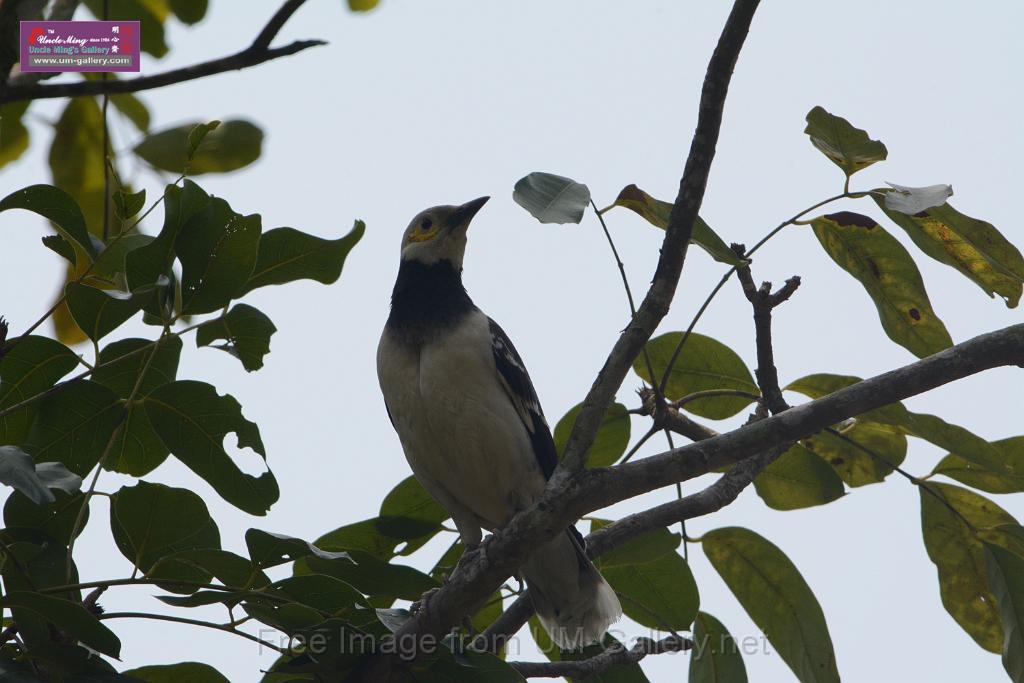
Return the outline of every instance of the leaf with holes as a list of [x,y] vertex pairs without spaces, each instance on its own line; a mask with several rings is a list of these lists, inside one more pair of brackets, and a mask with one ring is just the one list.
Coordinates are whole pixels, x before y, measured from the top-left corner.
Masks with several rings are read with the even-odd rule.
[[276,332],[276,328],[267,316],[254,307],[244,304],[237,304],[226,314],[203,324],[197,329],[196,346],[208,346],[221,339],[226,343],[214,347],[225,351],[238,358],[246,370],[251,372],[263,368],[263,358],[270,350],[270,337]]
[[872,194],[873,199],[889,218],[906,231],[917,247],[930,257],[959,271],[991,296],[998,294],[1010,308],[1016,307],[1021,298],[1024,279],[1024,255],[990,223],[962,214],[947,203],[910,213],[893,208],[890,201],[891,192],[886,192],[884,198]]
[[815,147],[842,169],[847,178],[856,172],[874,163],[887,159],[887,150],[884,144],[879,141],[870,139],[866,131],[853,126],[844,118],[831,114],[821,107],[816,105],[807,115],[805,132]]
[[214,387],[206,383],[185,380],[166,384],[153,391],[143,402],[147,415],[160,438],[175,456],[206,481],[228,502],[251,514],[262,516],[279,497],[277,481],[269,470],[257,477],[242,472],[225,451],[223,443],[227,433],[237,434],[239,448],[252,448],[265,459],[265,451],[257,425],[243,418],[239,403],[229,395],[219,396]]
[[860,282],[874,302],[884,330],[890,338],[919,357],[930,355],[949,347],[953,342],[944,324],[933,311],[919,271],[906,249],[871,218],[850,211],[816,217],[812,222],[813,231],[825,251],[837,264]]
[[[720,390],[740,391],[756,395],[759,391],[742,359],[731,349],[715,339],[693,332],[689,337],[671,369],[665,388],[665,397],[675,400],[697,392],[709,390]],[[633,364],[633,369],[642,379],[652,384],[660,381],[682,336],[683,332],[669,332],[649,340],[646,347],[655,375],[651,378],[644,355],[639,355]],[[724,419],[739,413],[754,400],[743,396],[717,396],[689,401],[684,406],[685,410],[709,419]]]
[[761,536],[745,528],[725,527],[703,534],[702,546],[708,559],[754,622],[776,649],[801,683],[830,683],[839,681],[834,649],[822,609],[810,588],[790,559],[776,546]]
[[325,240],[288,227],[272,229],[263,234],[260,240],[256,264],[243,290],[243,294],[264,286],[281,284],[303,279],[309,279],[326,284],[334,283],[340,275],[347,255],[364,234],[365,228],[363,221],[356,221],[351,231],[346,235],[335,240]]
[[[631,421],[626,406],[616,402],[611,405],[604,417],[598,432],[587,454],[587,464],[589,468],[611,466],[622,457],[628,447],[631,431]],[[553,437],[557,454],[561,457],[582,405],[578,403],[560,419],[554,428]]]
[[533,172],[519,180],[515,185],[513,195],[514,201],[526,210],[541,223],[580,223],[584,212],[592,197],[588,187],[569,178],[544,172]]
[[[619,206],[632,210],[653,225],[663,230],[667,228],[673,204],[654,198],[633,184],[625,187],[619,194],[612,206]],[[731,265],[741,265],[747,262],[737,255],[710,227],[699,215],[694,222],[691,242],[698,245],[717,261]]]

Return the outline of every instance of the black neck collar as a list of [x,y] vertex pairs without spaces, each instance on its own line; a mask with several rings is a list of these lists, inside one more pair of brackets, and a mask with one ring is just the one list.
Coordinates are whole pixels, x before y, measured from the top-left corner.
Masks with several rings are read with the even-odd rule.
[[434,333],[454,325],[475,308],[462,283],[461,270],[457,270],[450,261],[444,260],[428,265],[418,261],[402,260],[392,295],[391,311],[387,324],[389,328],[413,342],[421,342]]

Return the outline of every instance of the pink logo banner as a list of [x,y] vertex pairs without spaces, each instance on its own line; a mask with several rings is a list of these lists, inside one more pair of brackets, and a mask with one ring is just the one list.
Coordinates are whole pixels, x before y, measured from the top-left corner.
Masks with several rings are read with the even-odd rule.
[[22,72],[140,72],[140,21],[102,21],[80,20],[76,21],[20,21],[20,68]]

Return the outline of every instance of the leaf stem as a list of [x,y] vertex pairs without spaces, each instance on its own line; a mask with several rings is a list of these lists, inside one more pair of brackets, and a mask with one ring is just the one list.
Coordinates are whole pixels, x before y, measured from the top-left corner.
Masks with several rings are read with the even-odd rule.
[[113,612],[100,615],[96,618],[103,620],[107,619],[128,618],[157,620],[203,627],[218,630],[236,635],[270,648],[282,654],[288,654],[290,651],[246,632],[238,630],[229,624],[221,624],[182,617],[161,614],[141,612]]

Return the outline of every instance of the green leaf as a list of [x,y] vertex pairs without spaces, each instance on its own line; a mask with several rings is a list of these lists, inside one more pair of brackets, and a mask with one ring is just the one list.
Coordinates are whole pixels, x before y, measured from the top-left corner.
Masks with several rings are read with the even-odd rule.
[[861,283],[875,304],[884,330],[890,338],[919,357],[930,355],[949,347],[953,342],[945,326],[933,311],[919,271],[906,249],[871,218],[850,212],[841,212],[816,218],[812,220],[813,231],[828,255],[841,267]]
[[151,120],[151,116],[149,111],[145,104],[137,97],[134,94],[128,93],[117,94],[109,95],[110,103],[114,105],[122,115],[134,124],[138,131],[142,133],[148,132]]
[[790,559],[776,546],[761,536],[745,528],[725,527],[703,534],[702,545],[709,560],[753,621],[758,626],[801,682],[840,681],[834,651],[823,612],[814,594]]
[[73,267],[77,262],[77,256],[74,248],[71,243],[59,235],[50,235],[42,237],[41,240],[45,246],[70,262]]
[[121,675],[149,683],[230,683],[228,679],[207,664],[195,662],[182,662],[168,665],[152,665],[124,671]]
[[79,476],[84,476],[96,466],[113,432],[120,422],[121,412],[120,399],[109,389],[95,382],[87,380],[77,380],[48,395],[39,402],[36,418],[24,442],[24,449],[32,455],[36,462],[59,462]]
[[996,472],[952,453],[945,456],[934,468],[933,474],[942,474],[969,486],[991,493],[1001,494],[1020,492],[1024,491],[1024,436],[1017,436],[993,442],[991,444],[1000,454],[1002,463],[1008,468],[1008,472]]
[[145,204],[146,194],[146,189],[133,193],[122,190],[115,191],[113,195],[114,208],[117,216],[123,219],[128,219],[133,217],[141,211]]
[[792,447],[776,460],[765,468],[754,480],[755,490],[768,507],[779,510],[789,510],[805,508],[829,503],[845,495],[843,481],[825,461],[798,443]]
[[376,8],[379,4],[379,0],[348,0],[348,4],[350,9],[355,12],[367,12]]
[[937,567],[940,592],[943,605],[956,622],[983,648],[992,652],[999,652],[1003,641],[1003,635],[998,607],[989,587],[983,545],[973,529],[991,529],[1002,525],[1016,524],[1016,520],[994,503],[977,494],[955,486],[930,482],[920,487],[922,533],[928,556]]
[[62,236],[78,245],[84,252],[92,257],[96,257],[97,251],[88,233],[83,213],[74,199],[67,192],[51,185],[37,184],[11,193],[0,201],[0,212],[12,209],[24,209],[36,213],[53,222]]
[[1024,558],[995,545],[985,544],[985,555],[988,580],[999,609],[1004,637],[1002,648],[1002,658],[1003,664],[1012,681],[1020,683],[1024,680]]
[[[561,650],[553,643],[535,615],[529,621],[530,632],[539,650],[551,661],[576,661],[590,659],[600,654],[610,648],[623,648],[623,644],[611,635],[606,633],[601,643],[594,643],[580,650]],[[637,662],[629,664],[619,664],[585,679],[590,683],[650,683]]]
[[156,282],[163,275],[168,275],[174,258],[174,247],[179,233],[184,225],[208,206],[210,198],[200,187],[190,180],[185,180],[182,188],[172,185],[165,186],[164,203],[165,219],[160,233],[148,244],[130,251],[125,258],[125,268],[128,286],[132,290]]
[[81,605],[61,598],[24,591],[14,591],[0,598],[0,605],[10,608],[22,608],[34,612],[78,640],[101,653],[117,658],[120,653],[120,642],[116,635],[100,622]]
[[655,559],[631,565],[619,564],[608,566],[602,565],[602,574],[620,597],[624,613],[639,624],[655,629],[666,630],[689,630],[700,604],[698,590],[689,567],[684,558],[676,552],[668,552]]
[[[35,530],[44,536],[64,546],[68,544],[85,496],[80,491],[72,494],[57,490],[54,502],[44,505],[39,505],[20,493],[9,496],[4,506],[3,513],[4,521],[7,527],[18,527]],[[83,523],[76,531],[80,534],[88,522],[88,508],[87,506]],[[65,574],[60,583],[67,582]]]
[[244,216],[233,211],[224,199],[213,198],[206,207],[186,222],[177,237],[175,251],[182,264],[182,312],[191,314],[208,313],[223,308],[234,298],[240,296],[255,266],[261,230],[259,214]]
[[[714,389],[739,390],[759,395],[759,390],[743,361],[734,351],[715,339],[696,333],[691,333],[670,372],[665,388],[665,396],[672,401],[699,391]],[[633,369],[640,377],[649,383],[659,382],[682,336],[683,332],[669,332],[650,340],[646,346],[656,378],[650,378],[645,358],[642,354],[633,362]],[[686,403],[684,408],[697,415],[712,419],[724,419],[737,414],[752,402],[750,398],[735,396],[722,396],[694,400]]]
[[892,192],[886,192],[884,197],[872,193],[873,199],[889,218],[906,231],[917,246],[930,257],[954,268],[981,287],[990,296],[998,294],[1010,308],[1016,307],[1021,298],[1024,279],[1024,258],[1019,250],[990,223],[962,214],[947,203],[908,215],[888,207],[886,200]]
[[343,237],[335,240],[325,240],[288,227],[273,229],[263,234],[260,240],[256,264],[242,292],[243,295],[259,287],[282,284],[302,279],[310,279],[326,284],[334,283],[339,277],[346,258],[352,248],[362,237],[365,231],[365,224],[361,221],[356,221],[351,231]]
[[[632,183],[625,187],[619,194],[612,206],[619,206],[632,210],[653,225],[663,230],[667,228],[673,204],[655,199]],[[747,262],[739,257],[710,227],[699,215],[694,224],[690,242],[698,245],[717,261],[731,265],[741,265]]]
[[[256,161],[260,157],[264,133],[257,125],[245,120],[226,120],[210,129],[210,124],[191,123],[149,134],[134,148],[134,152],[155,168],[179,174],[186,172],[192,176],[208,173],[224,173],[240,169]],[[204,126],[205,134],[191,135],[198,126]]]
[[187,566],[206,574],[213,576],[225,586],[241,589],[259,589],[271,584],[269,577],[249,560],[229,551],[216,548],[199,548],[168,554],[159,559],[147,574],[150,578],[161,579],[179,577],[183,574],[180,565]]
[[[182,344],[180,337],[163,337],[153,352],[149,339],[129,338],[111,343],[101,351],[97,368],[92,377],[94,381],[108,387],[126,400],[138,382],[137,398],[143,398],[156,388],[173,381],[176,375]],[[133,401],[126,409],[127,413],[121,429],[104,464],[104,468],[138,477],[147,474],[163,462],[170,453],[154,430],[142,405]],[[148,363],[145,376],[139,382],[139,375]],[[150,362],[149,355],[155,353]]]
[[[146,573],[161,559],[173,553],[203,548],[220,548],[220,537],[218,529],[201,497],[188,490],[140,481],[134,487],[123,487],[111,496],[110,524],[115,542],[122,554],[136,567]],[[175,578],[203,583],[209,581],[210,573],[193,571]]]
[[231,432],[237,434],[239,448],[251,448],[265,458],[265,450],[256,424],[244,419],[239,403],[229,395],[219,396],[212,385],[196,381],[176,381],[157,388],[144,401],[146,413],[160,438],[175,456],[206,481],[227,501],[253,515],[263,515],[278,498],[279,492],[275,478],[269,470],[257,477],[242,472],[223,449],[224,437]]
[[[69,348],[54,340],[39,336],[27,336],[8,343],[8,348],[0,359],[0,411],[6,410],[48,389],[78,365],[78,358]],[[0,443],[15,445],[22,444],[39,406],[37,402],[0,417]]]
[[821,107],[816,105],[806,116],[807,125],[804,132],[810,137],[812,144],[843,170],[847,178],[856,172],[876,162],[887,159],[887,150],[884,144],[879,141],[870,139],[866,131],[852,126],[846,119],[831,114]]
[[57,488],[71,493],[79,489],[82,481],[80,477],[70,472],[59,463],[47,463],[37,466],[30,456],[16,446],[0,446],[0,483],[12,487],[40,506],[52,503],[56,500],[49,488]]
[[533,172],[519,180],[514,187],[513,200],[525,209],[541,223],[580,223],[584,212],[592,197],[588,187],[569,178],[548,173]]
[[323,550],[312,544],[303,540],[285,535],[268,532],[256,529],[249,529],[245,535],[246,544],[252,561],[255,566],[261,569],[272,567],[312,555],[324,560],[343,560],[351,562],[350,556],[344,552],[332,552]]
[[436,535],[441,529],[441,525],[449,516],[448,512],[437,503],[414,477],[410,476],[394,487],[383,500],[378,518],[373,521],[379,533],[391,540],[391,551],[392,555],[396,545],[404,541],[406,546],[396,554],[409,555]]
[[188,132],[186,155],[187,160],[191,160],[194,156],[199,146],[208,134],[219,126],[221,122],[220,120],[213,120],[206,123],[198,123]]
[[197,330],[196,342],[198,346],[208,346],[218,339],[227,343],[214,347],[225,351],[238,358],[246,370],[251,372],[263,368],[263,358],[270,350],[270,337],[276,332],[276,328],[267,316],[254,307],[244,304],[237,304],[227,314],[202,324]]
[[24,114],[31,102],[29,99],[24,101],[0,105],[0,167],[18,159],[29,146],[29,133],[22,120]]
[[69,282],[65,290],[69,309],[75,321],[91,340],[98,341],[135,315],[141,308],[141,300],[134,296],[113,290],[99,289],[75,282]]
[[[105,188],[104,179],[103,116],[96,99],[91,97],[69,99],[57,122],[48,157],[54,185],[70,194],[81,209],[87,230],[92,235],[100,238],[103,234],[104,210],[104,192],[111,188]],[[91,256],[95,253],[87,251]]]
[[169,49],[165,41],[163,23],[167,15],[167,5],[164,1],[155,2],[148,0],[108,0],[105,6],[103,0],[85,0],[86,5],[91,13],[98,19],[103,19],[103,8],[107,8],[109,17],[127,21],[132,20],[140,21],[141,49],[148,54],[158,58],[165,56]]
[[170,9],[181,22],[190,25],[194,25],[204,18],[208,9],[208,0],[169,0]]
[[[616,402],[610,406],[602,421],[601,425],[587,456],[587,465],[590,468],[611,466],[622,457],[628,447],[631,433],[631,421],[626,406]],[[557,454],[561,457],[582,405],[578,403],[560,419],[554,429],[553,436]]]
[[388,604],[394,598],[416,600],[429,589],[438,587],[440,584],[428,575],[408,566],[384,561],[367,553],[357,550],[346,551],[354,562],[324,559],[315,555],[309,555],[295,562],[295,575],[301,575],[313,573],[328,575],[346,582],[365,594]]
[[745,667],[739,646],[724,626],[713,616],[704,612],[699,612],[694,622],[693,637],[695,646],[690,658],[687,683],[746,683],[747,679]]
[[[648,531],[604,554],[594,560],[596,565],[602,569],[615,566],[629,566],[654,561],[670,553],[674,554],[680,543],[680,536],[664,527],[660,527]],[[610,520],[591,518],[591,533],[612,523]]]
[[907,442],[905,436],[872,422],[857,421],[852,427],[843,431],[841,437],[825,431],[800,442],[805,448],[828,463],[848,486],[855,487],[882,482],[906,458]]

